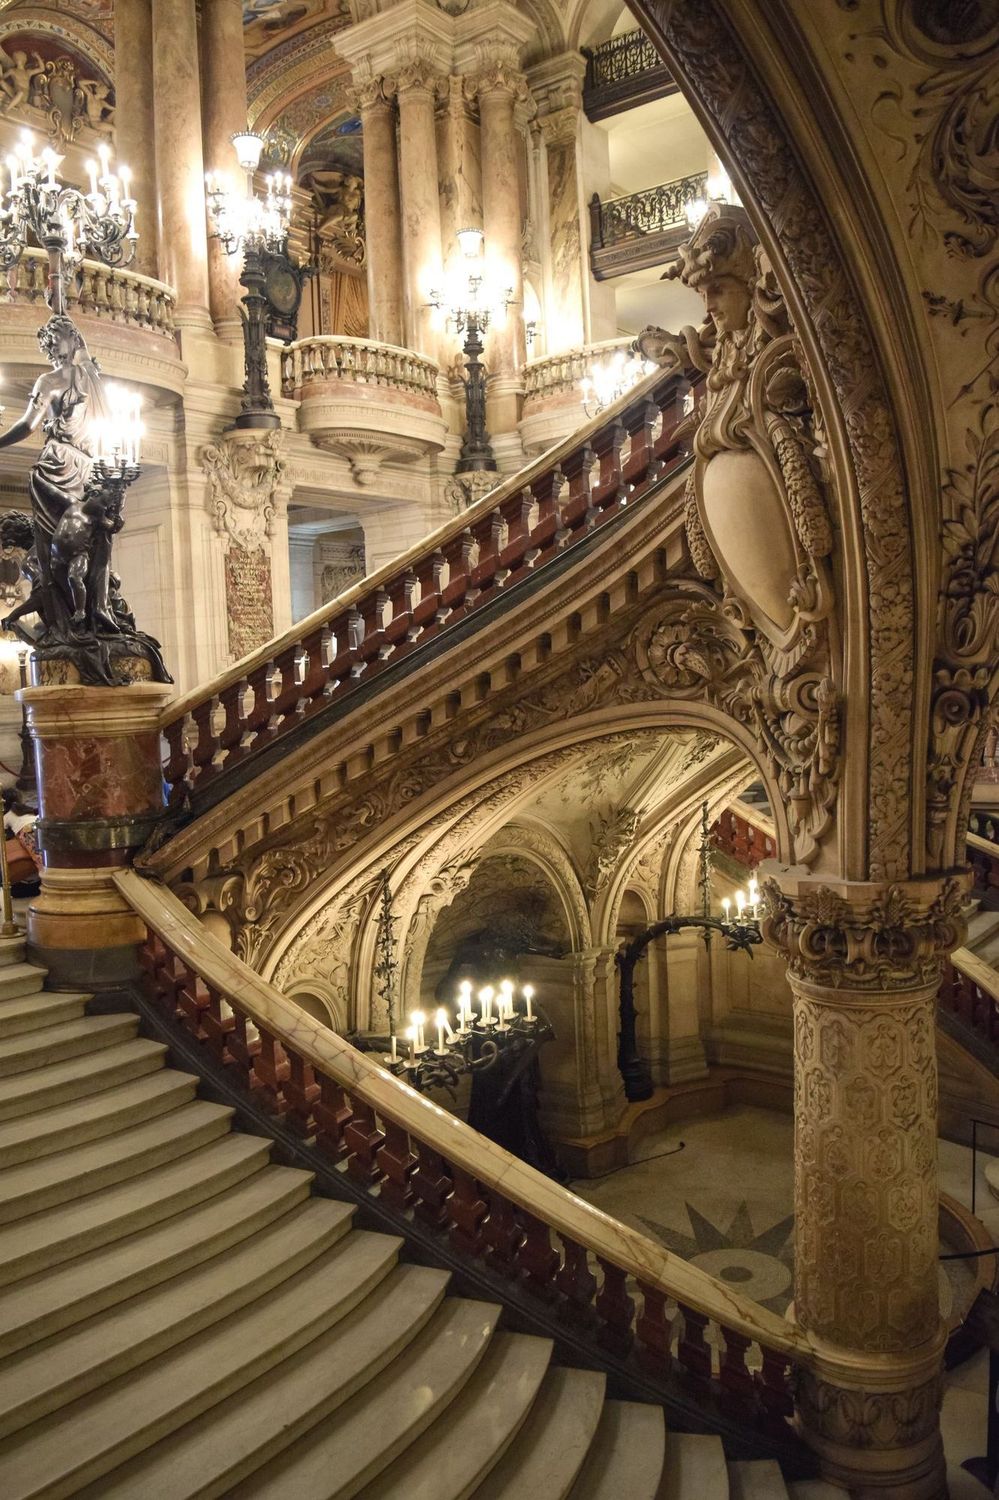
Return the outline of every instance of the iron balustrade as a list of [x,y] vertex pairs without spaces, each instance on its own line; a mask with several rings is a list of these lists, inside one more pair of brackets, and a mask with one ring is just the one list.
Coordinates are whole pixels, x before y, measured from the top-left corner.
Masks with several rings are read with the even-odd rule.
[[595,278],[601,280],[613,275],[657,265],[670,258],[690,233],[686,213],[689,204],[705,197],[707,189],[707,172],[690,175],[614,199],[603,200],[595,193],[590,201],[591,267]]
[[677,91],[677,86],[655,47],[642,30],[637,29],[611,38],[591,49],[583,48],[586,61],[583,101],[586,114],[591,122]]

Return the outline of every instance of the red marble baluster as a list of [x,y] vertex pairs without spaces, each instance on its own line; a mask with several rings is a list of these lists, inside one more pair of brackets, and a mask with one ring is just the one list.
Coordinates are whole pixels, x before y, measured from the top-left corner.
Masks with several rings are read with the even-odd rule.
[[482,1252],[483,1245],[482,1228],[487,1212],[487,1205],[480,1192],[476,1179],[458,1167],[452,1168],[453,1192],[449,1205],[451,1224],[450,1241],[459,1251],[472,1257],[478,1257]]
[[415,641],[420,633],[413,621],[413,613],[418,597],[418,583],[415,573],[408,569],[390,583],[388,591],[392,617],[387,628],[387,636],[394,653]]
[[592,493],[591,505],[595,511],[611,507],[619,503],[623,495],[621,453],[627,434],[623,424],[619,419],[610,422],[591,440],[598,464],[597,482]]
[[253,1075],[259,1098],[264,1108],[276,1117],[282,1117],[285,1109],[283,1094],[283,1086],[289,1075],[289,1065],[280,1041],[264,1028],[258,1026],[259,1044],[253,1063]]
[[561,461],[561,468],[568,485],[568,497],[562,508],[561,528],[555,539],[565,545],[577,528],[590,529],[594,514],[591,498],[591,472],[595,457],[593,448],[586,444],[582,444]]
[[232,1066],[228,1055],[227,1040],[233,1026],[233,1018],[231,1012],[227,1013],[224,1007],[226,1003],[220,992],[209,985],[208,990],[208,1003],[203,1015],[202,1022],[207,1047],[214,1060],[222,1067]]
[[747,1355],[752,1343],[751,1339],[722,1325],[722,1332],[724,1346],[720,1359],[719,1376],[721,1385],[737,1397],[751,1401],[755,1391],[755,1383],[752,1375],[747,1366]]
[[296,1052],[285,1048],[288,1067],[288,1073],[283,1086],[283,1093],[286,1109],[285,1121],[294,1132],[304,1138],[314,1134],[314,1110],[320,1096],[320,1090],[311,1065]]
[[639,1286],[642,1297],[642,1309],[636,1320],[635,1331],[639,1347],[639,1354],[642,1364],[658,1378],[664,1379],[668,1377],[672,1363],[673,1318],[667,1313],[668,1295],[661,1289],[640,1281]]
[[711,1349],[706,1340],[705,1333],[709,1321],[707,1317],[680,1303],[680,1311],[683,1317],[683,1331],[677,1348],[677,1358],[679,1363],[687,1373],[696,1378],[710,1380],[712,1373],[712,1358]]
[[755,1377],[761,1403],[765,1411],[779,1429],[786,1430],[786,1420],[793,1415],[792,1370],[788,1356],[761,1345],[762,1367]]
[[436,1228],[444,1228],[450,1221],[450,1198],[452,1190],[452,1183],[448,1166],[443,1157],[422,1142],[414,1141],[417,1154],[417,1166],[411,1180],[415,1198],[415,1213],[424,1222]]
[[247,749],[258,750],[273,738],[272,717],[273,690],[271,681],[275,664],[269,659],[249,673],[247,681],[253,696],[253,702],[245,720],[247,735],[252,740]]
[[363,1100],[351,1095],[352,1117],[344,1128],[344,1142],[347,1149],[347,1171],[353,1180],[369,1188],[380,1180],[383,1172],[378,1163],[378,1152],[385,1139],[383,1132],[378,1127],[373,1108]]
[[343,1088],[323,1073],[317,1076],[320,1095],[314,1111],[316,1124],[316,1144],[318,1149],[334,1162],[340,1161],[347,1152],[345,1134],[353,1113],[351,1105]]
[[213,770],[212,763],[217,744],[212,727],[216,702],[216,697],[212,695],[192,709],[191,714],[196,731],[196,738],[191,750],[192,782],[194,786],[210,778]]
[[626,408],[622,414],[622,423],[631,439],[630,451],[622,472],[623,482],[637,487],[646,479],[652,454],[652,433],[657,413],[656,405],[648,395]]
[[549,1300],[554,1297],[556,1290],[555,1278],[559,1268],[559,1255],[552,1246],[550,1226],[524,1210],[520,1210],[519,1218],[525,1234],[517,1252],[517,1264],[527,1288],[535,1294]]
[[414,1195],[411,1179],[416,1169],[417,1159],[411,1150],[408,1132],[401,1126],[391,1121],[386,1121],[384,1127],[384,1143],[378,1151],[377,1160],[378,1166],[383,1174],[380,1191],[381,1199],[400,1212],[406,1210],[413,1201]]
[[488,1193],[489,1211],[483,1225],[483,1237],[486,1248],[486,1260],[489,1265],[504,1275],[514,1276],[517,1269],[517,1254],[524,1236],[514,1205],[493,1189]]
[[168,753],[163,770],[164,777],[170,788],[169,805],[174,806],[184,801],[188,791],[191,766],[191,756],[186,744],[186,717],[182,716],[165,727],[164,734],[167,743]]
[[634,1311],[634,1300],[627,1290],[627,1272],[599,1256],[598,1263],[602,1272],[602,1282],[596,1298],[595,1305],[601,1326],[598,1336],[601,1343],[617,1352],[624,1352],[631,1346]]
[[569,1314],[576,1321],[591,1319],[594,1313],[594,1302],[598,1287],[597,1278],[590,1269],[588,1253],[584,1247],[565,1235],[560,1235],[564,1251],[563,1263],[555,1278],[557,1290],[565,1300]]
[[196,973],[188,967],[184,965],[182,981],[177,992],[178,1014],[186,1030],[199,1041],[207,1040],[203,1022],[204,1014],[208,1009],[210,998],[208,988]]
[[253,1063],[260,1046],[259,1039],[250,1035],[250,1023],[246,1015],[237,1006],[233,1006],[233,1025],[228,1038],[228,1051],[233,1064],[233,1069],[242,1087],[249,1092],[257,1087],[257,1081],[254,1074]]
[[219,771],[241,759],[243,737],[246,731],[246,723],[243,708],[248,685],[244,676],[237,682],[229,685],[221,694],[220,701],[225,713],[225,719],[217,738],[217,747],[221,753]]

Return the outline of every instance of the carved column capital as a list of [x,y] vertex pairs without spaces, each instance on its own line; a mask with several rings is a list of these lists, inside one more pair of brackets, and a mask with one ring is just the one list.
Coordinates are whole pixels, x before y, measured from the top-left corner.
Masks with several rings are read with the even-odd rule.
[[513,102],[525,103],[529,96],[526,78],[516,65],[516,61],[502,55],[482,57],[480,69],[474,77],[474,87],[480,101],[492,98],[507,98]]
[[391,109],[395,92],[395,80],[389,76],[371,73],[366,74],[355,72],[351,85],[346,94],[347,101],[351,109],[361,114],[378,109],[385,110]]
[[849,882],[763,866],[763,888],[768,910],[763,923],[764,936],[787,956],[790,977],[806,986],[843,992],[844,1001],[850,993],[884,995],[887,990],[909,991],[938,984],[940,960],[962,943],[966,930],[964,903],[969,875],[892,882]]
[[394,91],[400,101],[423,95],[428,95],[434,97],[447,88],[447,79],[436,64],[434,60],[425,56],[417,56],[402,64],[396,72],[393,79],[386,81],[386,87]]
[[581,110],[581,106],[573,103],[543,114],[539,108],[537,123],[546,147],[575,145]]

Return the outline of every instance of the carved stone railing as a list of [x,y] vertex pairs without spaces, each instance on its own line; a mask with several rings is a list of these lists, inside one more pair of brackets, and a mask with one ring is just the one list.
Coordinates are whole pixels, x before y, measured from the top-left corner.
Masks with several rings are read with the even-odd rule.
[[[69,315],[95,318],[124,326],[143,328],[171,340],[175,338],[175,293],[166,284],[127,269],[113,268],[98,262],[83,260],[69,286],[67,298]],[[43,251],[28,246],[14,266],[0,281],[0,303],[34,305],[44,310],[48,276],[48,261]]]
[[529,362],[524,369],[525,391],[525,409],[532,403],[567,394],[573,395],[577,404],[581,402],[580,382],[589,375],[593,363],[619,350],[626,351],[630,349],[633,341],[630,336],[579,347]]
[[688,458],[686,448],[674,435],[683,418],[681,391],[689,389],[685,377],[657,371],[610,409],[407,552],[217,678],[169,707],[162,725],[169,751],[164,770],[171,806],[199,811],[225,794],[228,775],[337,702],[502,597],[619,517],[631,512]]
[[655,47],[642,30],[636,30],[613,37],[593,48],[582,48],[586,61],[583,95],[584,112],[591,121],[596,121],[678,91],[677,86]]
[[281,378],[283,395],[300,398],[312,387],[340,382],[389,388],[437,399],[438,365],[411,350],[366,340],[324,335],[300,340],[288,346],[281,354]]
[[184,1028],[213,1071],[253,1098],[256,1106],[312,1147],[361,1191],[391,1211],[402,1234],[414,1222],[431,1229],[442,1246],[524,1291],[561,1324],[584,1332],[589,1345],[630,1361],[661,1387],[673,1379],[704,1410],[718,1409],[780,1442],[793,1439],[789,1428],[795,1365],[809,1362],[813,1346],[801,1329],[562,1188],[415,1091],[301,1010],[210,936],[172,893],[128,870],[115,877],[118,888],[149,929],[142,959],[146,997],[170,1023]]
[[761,861],[778,857],[776,831],[758,814],[751,815],[746,804],[740,803],[722,811],[710,831],[713,846],[747,869],[756,869]]
[[654,186],[616,199],[602,200],[595,193],[590,201],[590,256],[592,273],[597,281],[628,272],[657,266],[670,259],[689,236],[690,230],[686,217],[687,204],[706,196],[707,172],[692,175]]

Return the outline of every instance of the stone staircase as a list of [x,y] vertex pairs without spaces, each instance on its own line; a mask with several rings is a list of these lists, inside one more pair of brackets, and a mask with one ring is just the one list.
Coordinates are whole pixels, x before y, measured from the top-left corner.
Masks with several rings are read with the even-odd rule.
[[166,1067],[164,1046],[139,1036],[136,1016],[85,1014],[87,995],[46,992],[17,940],[0,940],[0,1492],[4,1500],[85,1495],[90,1500],[179,1500],[183,1497],[238,1496],[240,1500],[315,1500],[362,1495],[367,1500],[498,1500],[536,1492],[547,1500],[828,1500],[843,1493],[817,1481],[787,1484],[773,1461],[727,1463],[717,1437],[667,1433],[659,1407],[606,1399],[602,1373],[553,1366],[550,1340],[503,1330],[500,1307],[447,1294],[447,1273],[401,1260],[402,1240],[353,1228],[351,1206],[312,1195],[310,1173],[269,1164],[271,1141],[234,1132],[229,1108],[197,1099],[197,1077]]

